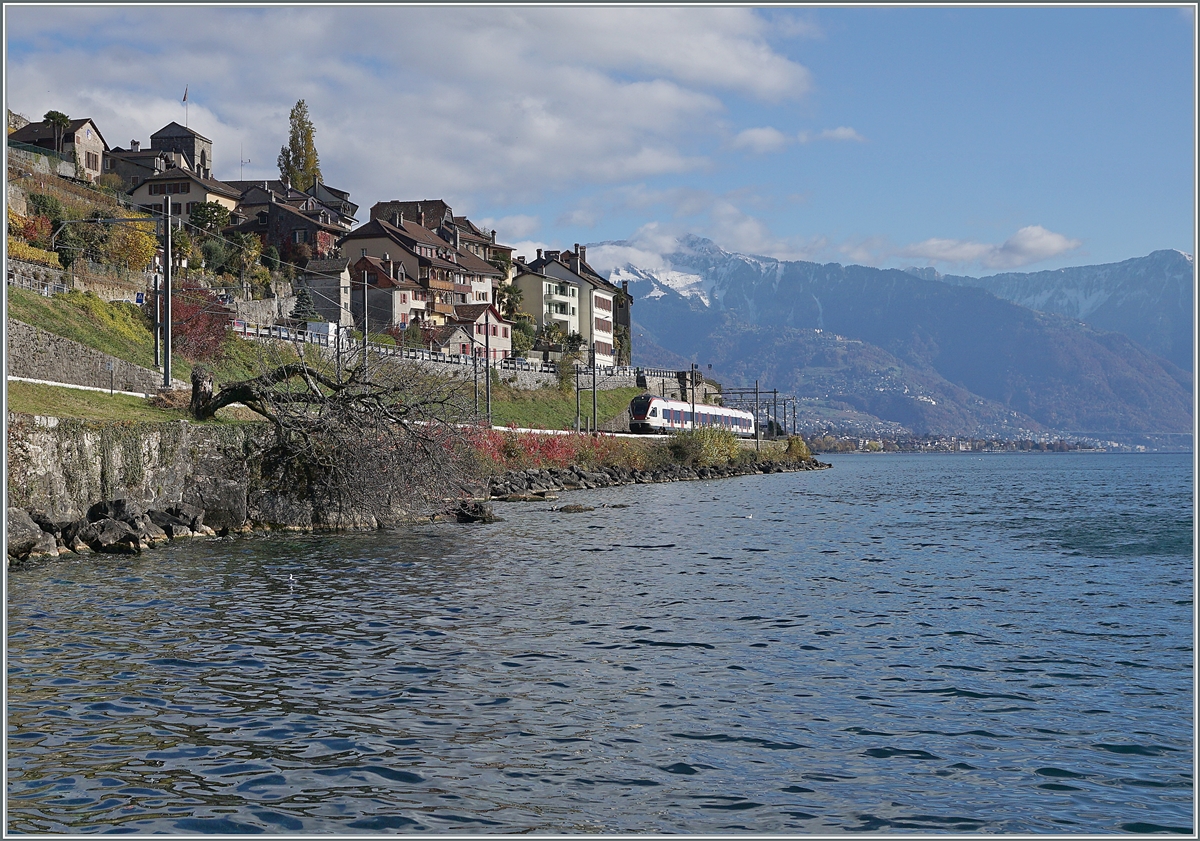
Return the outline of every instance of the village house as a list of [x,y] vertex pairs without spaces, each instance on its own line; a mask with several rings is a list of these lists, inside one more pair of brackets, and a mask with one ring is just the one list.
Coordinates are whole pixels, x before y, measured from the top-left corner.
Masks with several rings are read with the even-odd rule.
[[227,233],[251,233],[259,237],[265,248],[273,245],[286,263],[301,264],[310,259],[323,260],[337,253],[337,240],[346,232],[335,222],[336,214],[314,198],[303,193],[297,198],[290,193],[280,194],[256,185],[243,192],[237,203],[238,212],[245,219],[222,230]]
[[297,278],[296,288],[308,288],[316,311],[324,320],[343,326],[349,326],[353,323],[350,306],[351,286],[351,276],[348,258],[335,256],[325,259],[315,259],[308,262],[302,275]]
[[471,355],[472,336],[462,324],[446,324],[446,325],[426,327],[421,329],[423,346],[430,351],[456,355],[467,356]]
[[508,283],[512,278],[512,247],[496,243],[496,230],[486,231],[481,229],[464,216],[452,216],[453,223],[459,231],[460,249],[468,251],[483,260],[495,265],[505,266],[503,281]]
[[173,167],[184,167],[185,163],[182,154],[150,149],[142,149],[139,141],[131,140],[129,150],[116,146],[106,153],[103,163],[104,174],[118,176],[121,180],[123,189],[128,191],[137,186],[147,178],[163,172]]
[[305,191],[319,201],[327,208],[332,209],[337,215],[334,221],[340,227],[346,230],[351,230],[357,221],[355,217],[359,206],[349,200],[349,192],[336,189],[317,181]]
[[468,303],[473,290],[466,280],[463,268],[456,262],[457,254],[451,245],[417,222],[405,220],[396,215],[395,223],[375,218],[342,237],[338,242],[338,247],[353,260],[365,256],[394,258],[404,264],[406,276],[414,280],[429,292],[427,307],[428,317],[440,324],[452,317],[454,305]]
[[371,219],[382,219],[399,226],[400,221],[414,222],[433,232],[444,241],[450,244],[458,255],[455,261],[463,267],[466,281],[473,288],[469,299],[475,303],[495,301],[494,289],[497,285],[510,282],[513,276],[511,247],[496,243],[496,231],[485,232],[464,216],[454,216],[452,209],[443,199],[417,201],[391,201],[375,203],[370,212]]
[[451,323],[458,324],[471,333],[474,340],[474,355],[486,358],[493,363],[511,356],[511,345],[512,323],[505,320],[492,303],[480,303],[457,306]]
[[471,287],[471,291],[468,300],[472,303],[492,303],[495,299],[495,286],[506,281],[505,272],[498,269],[469,250],[459,249],[457,256],[457,263],[461,267],[465,284]]
[[361,330],[363,326],[363,295],[366,290],[367,314],[367,327],[372,332],[382,332],[390,328],[407,329],[411,324],[424,322],[425,318],[425,305],[428,294],[424,288],[407,276],[403,262],[384,257],[361,256],[350,268],[350,300],[354,326]]
[[260,180],[239,180],[225,182],[242,192],[240,209],[247,219],[271,203],[285,203],[311,216],[318,218],[323,222],[340,228],[343,233],[352,229],[356,221],[354,215],[358,206],[349,201],[349,192],[332,189],[319,182],[303,192],[293,187],[285,180]]
[[593,359],[596,365],[610,366],[617,363],[615,339],[618,311],[629,307],[628,292],[613,285],[586,263],[586,248],[576,244],[573,251],[538,251],[538,257],[528,264],[529,269],[545,275],[549,278],[567,282],[578,287],[578,309],[579,331],[583,337],[589,360]]
[[551,325],[556,325],[564,338],[577,333],[581,335],[579,313],[581,287],[578,282],[551,276],[531,268],[521,257],[514,262],[515,275],[512,282],[521,292],[524,310],[532,316],[538,333],[544,336]]
[[150,136],[150,146],[152,150],[181,155],[184,165],[202,178],[212,179],[212,141],[189,128],[173,121]]
[[14,132],[8,134],[9,141],[38,147],[57,152],[68,158],[73,156],[78,170],[86,180],[95,181],[102,173],[103,158],[110,149],[91,118],[71,119],[64,131],[42,122],[31,122]]
[[166,195],[171,197],[171,216],[188,216],[196,204],[211,202],[222,205],[232,213],[236,210],[240,196],[237,190],[215,179],[203,177],[189,169],[177,167],[168,169],[145,178],[139,184],[128,191],[129,198],[144,212],[161,213]]

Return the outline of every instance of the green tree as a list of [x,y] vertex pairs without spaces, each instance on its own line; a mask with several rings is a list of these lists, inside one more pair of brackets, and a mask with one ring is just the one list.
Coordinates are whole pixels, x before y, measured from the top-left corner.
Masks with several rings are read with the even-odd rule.
[[44,116],[44,124],[54,130],[55,140],[55,151],[61,153],[62,149],[62,143],[64,134],[70,125],[71,121],[67,114],[54,110],[49,110]]
[[292,186],[299,190],[306,190],[322,178],[317,151],[314,138],[315,132],[305,101],[301,98],[291,110],[289,117],[290,126],[288,143],[282,147],[277,161],[281,178],[289,181]]
[[171,239],[172,255],[176,263],[188,258],[191,256],[193,245],[192,239],[186,231],[181,229],[173,229],[171,232]]
[[552,345],[561,345],[565,337],[564,331],[558,322],[550,321],[544,325],[542,332],[543,338],[546,343]]
[[158,246],[157,240],[149,231],[125,224],[118,224],[109,228],[101,250],[104,262],[133,272],[145,268],[153,259]]
[[290,317],[298,321],[309,322],[324,321],[317,312],[309,288],[302,286],[297,290],[296,297],[296,302]]
[[189,221],[195,233],[203,239],[219,233],[220,229],[229,224],[230,213],[227,208],[216,202],[202,202],[194,204],[189,216]]
[[230,252],[229,264],[230,268],[238,273],[240,278],[244,279],[245,273],[249,271],[259,262],[261,255],[261,241],[256,235],[249,233],[236,232],[228,234],[226,238],[229,244]]
[[271,272],[279,271],[280,266],[280,256],[277,248],[273,245],[269,245],[262,251],[261,260],[262,264]]
[[231,255],[230,249],[219,239],[207,239],[199,244],[200,251],[203,257],[205,268],[213,274],[221,274],[227,271]]
[[618,365],[631,365],[631,348],[629,328],[623,325],[617,325],[614,334],[614,340],[616,363]]
[[536,329],[532,317],[525,313],[516,313],[513,318],[513,327],[511,335],[511,348],[514,356],[522,356],[533,348],[536,333]]
[[523,291],[514,284],[500,284],[494,287],[495,302],[502,315],[508,320],[514,320],[522,305]]

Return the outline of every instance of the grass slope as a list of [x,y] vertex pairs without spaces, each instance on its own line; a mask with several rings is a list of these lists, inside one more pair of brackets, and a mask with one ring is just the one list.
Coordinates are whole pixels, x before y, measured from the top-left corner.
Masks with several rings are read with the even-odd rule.
[[[9,411],[26,414],[116,422],[172,422],[182,420],[197,423],[184,408],[168,408],[156,405],[142,397],[85,390],[16,381],[9,381],[7,385],[7,407]],[[261,418],[243,407],[229,407],[220,411],[215,419],[204,423],[262,422]]]
[[7,383],[7,407],[10,411],[29,414],[111,421],[152,422],[175,421],[185,419],[186,413],[179,410],[152,407],[145,398],[118,394],[110,396],[106,393],[14,381]]
[[[148,369],[154,370],[153,335],[145,314],[134,304],[106,302],[96,296],[75,291],[49,297],[11,286],[8,290],[8,316],[14,319]],[[266,345],[229,335],[223,344],[221,359],[207,364],[219,384],[257,376],[269,367],[296,359],[290,346]],[[185,382],[190,378],[193,362],[177,353],[172,356],[172,376]]]
[[[520,428],[575,429],[576,405],[574,391],[566,392],[551,388],[532,390],[517,390],[505,385],[492,388],[492,408],[493,424],[502,426],[515,425]],[[597,413],[601,424],[619,415],[642,390],[637,388],[624,388],[597,392]],[[591,416],[591,393],[587,392],[580,394],[580,411],[583,418]],[[481,386],[480,404],[482,412],[485,403]]]
[[[145,317],[137,305],[106,302],[95,296],[76,291],[48,297],[26,290],[10,286],[8,290],[8,316],[22,322],[146,368],[153,368],[153,336]],[[190,366],[183,359],[173,359],[173,375],[186,380],[190,375]]]

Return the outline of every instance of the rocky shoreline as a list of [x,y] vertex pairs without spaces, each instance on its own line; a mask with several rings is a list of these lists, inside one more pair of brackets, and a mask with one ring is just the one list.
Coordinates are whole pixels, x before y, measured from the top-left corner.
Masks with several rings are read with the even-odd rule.
[[[247,521],[238,527],[224,527],[219,532],[204,524],[205,511],[195,506],[179,503],[162,510],[147,508],[131,499],[99,501],[89,508],[85,517],[72,520],[56,519],[42,511],[7,508],[7,563],[15,567],[75,553],[136,554],[176,539],[279,530],[276,526]],[[481,498],[460,501],[437,512],[417,518],[412,522],[490,522],[496,520],[489,501],[546,501],[551,492],[631,485],[716,479],[738,476],[824,469],[832,466],[813,459],[802,461],[775,461],[708,467],[670,466],[650,471],[608,466],[589,471],[579,467],[514,470],[491,478]],[[583,506],[566,506],[562,509],[588,510]]]
[[523,501],[524,497],[540,495],[546,492],[598,488],[626,485],[714,479],[748,475],[803,471],[829,468],[829,464],[810,459],[802,461],[770,461],[709,467],[693,467],[674,465],[651,471],[645,471],[620,467],[607,467],[589,471],[577,467],[533,469],[507,472],[491,479],[488,490],[491,498],[507,501]]

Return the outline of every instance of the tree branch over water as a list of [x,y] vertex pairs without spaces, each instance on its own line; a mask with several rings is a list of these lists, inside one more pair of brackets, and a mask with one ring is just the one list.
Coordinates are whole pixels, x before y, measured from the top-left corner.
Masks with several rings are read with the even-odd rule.
[[193,368],[190,412],[199,420],[210,418],[222,407],[240,403],[270,421],[275,431],[273,448],[264,454],[264,476],[270,473],[272,486],[295,489],[297,498],[307,497],[333,524],[348,527],[393,522],[434,502],[469,493],[475,473],[476,453],[468,438],[474,416],[468,381],[437,374],[411,360],[372,360],[368,371],[362,364],[337,372],[324,360],[301,359],[280,364],[252,378],[226,384],[214,393],[212,373],[201,367]]

